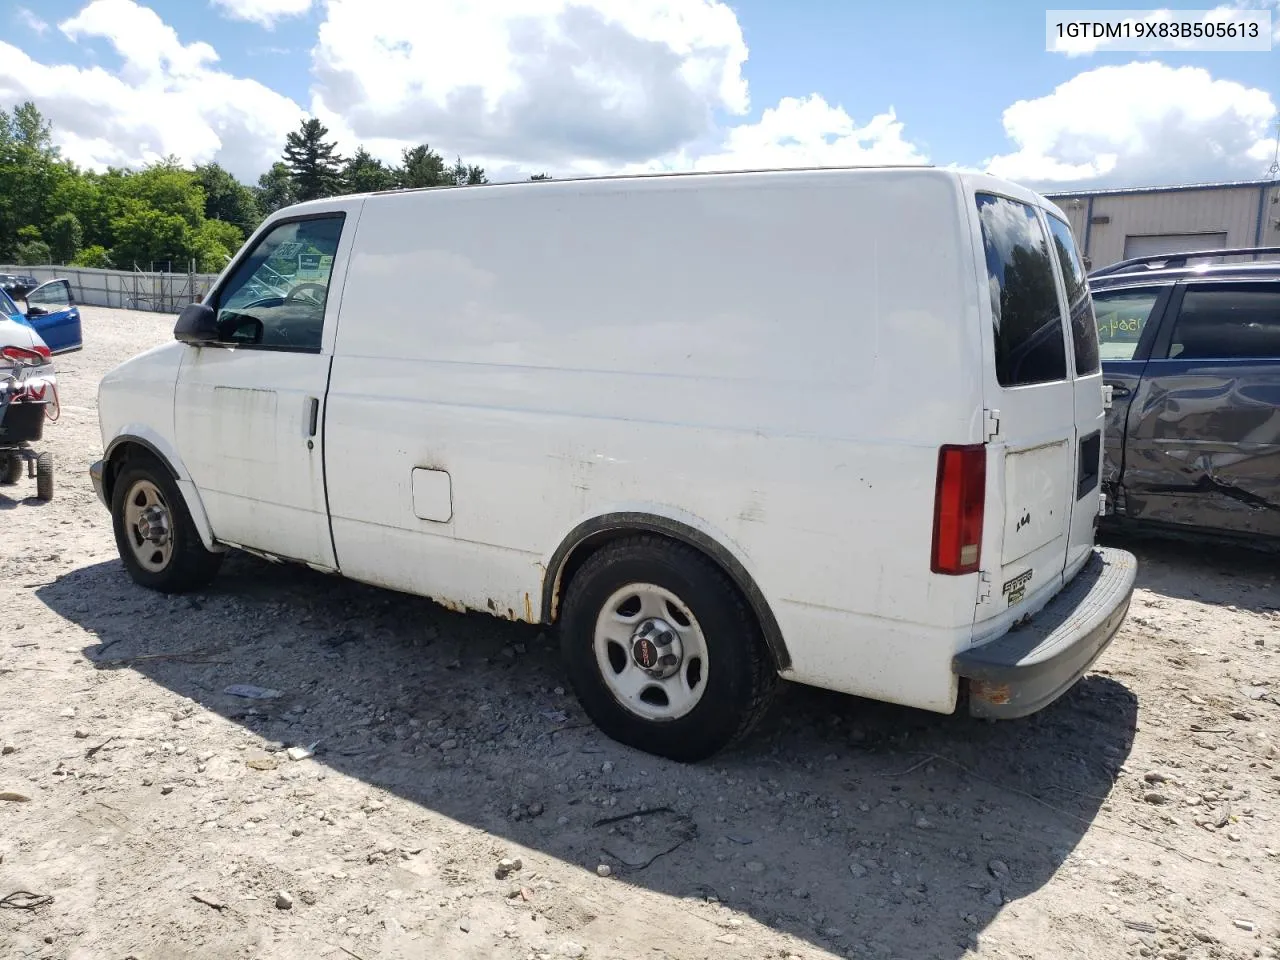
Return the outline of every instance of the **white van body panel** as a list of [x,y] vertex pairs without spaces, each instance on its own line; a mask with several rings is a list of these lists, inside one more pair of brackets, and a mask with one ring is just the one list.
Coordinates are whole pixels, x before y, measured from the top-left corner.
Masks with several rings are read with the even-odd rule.
[[[244,348],[202,348],[185,351],[173,403],[176,444],[196,486],[201,490],[205,508],[219,540],[298,560],[321,570],[337,570],[325,500],[323,434],[309,434],[313,406],[317,424],[322,422],[332,354],[343,301],[342,279],[359,220],[360,202],[345,199],[311,202],[263,225],[254,236],[267,232],[282,219],[338,212],[346,217],[332,269],[319,351],[314,353]],[[247,243],[238,261],[253,248]]]
[[[968,254],[966,204],[956,176],[940,171],[877,170],[571,182],[371,196],[366,200],[346,280],[325,427],[330,448],[362,451],[328,461],[328,491],[338,563],[347,576],[521,619],[538,619],[545,560],[579,521],[640,501],[655,516],[690,515],[749,570],[775,613],[792,657],[789,677],[849,692],[950,710],[956,690],[949,655],[970,637],[977,577],[929,577],[937,450],[941,443],[981,442],[982,370],[977,291]],[[411,474],[416,467],[446,470],[451,478],[452,516],[442,524],[421,519],[412,510]]]
[[175,444],[173,415],[175,383],[186,349],[181,343],[171,342],[153,348],[126,361],[108,372],[98,386],[98,413],[104,448],[110,447],[113,441],[135,440],[150,448],[163,459],[171,470],[203,544],[210,550],[222,549],[217,542],[205,511],[201,494],[192,480]]
[[[1083,430],[1078,419],[1095,408],[1099,419],[1103,414],[1100,378],[1092,377],[1081,387],[1076,384],[1071,336],[1065,325],[1054,334],[1062,343],[1065,361],[1062,380],[1003,387],[997,380],[995,330],[998,325],[990,295],[979,297],[985,406],[999,419],[999,433],[988,440],[987,491],[983,541],[982,580],[971,643],[976,646],[1006,633],[1013,623],[1042,609],[1087,559],[1093,544],[1093,526],[1099,490],[1083,510],[1076,505],[1077,449]],[[1059,208],[1032,191],[985,174],[960,175],[968,199],[975,282],[987,289],[990,279],[984,251],[984,238],[975,200],[979,193],[1008,199],[1034,209],[1039,228],[1048,238],[1045,213],[1053,212],[1066,222]],[[1058,314],[1065,315],[1066,307],[1055,257],[1050,255]],[[1071,550],[1072,542],[1084,540],[1085,550]]]
[[[330,210],[346,214],[324,306],[322,346],[316,353],[256,353],[236,347],[172,344],[127,363],[103,381],[103,439],[141,430],[170,461],[205,542],[241,546],[466,609],[529,622],[554,621],[563,560],[578,531],[637,515],[694,533],[732,563],[777,626],[784,677],[825,688],[942,712],[954,710],[959,687],[956,660],[1045,606],[1091,555],[1093,498],[1075,498],[1078,440],[1102,417],[1100,380],[1074,377],[1069,331],[1063,330],[1069,367],[1062,382],[1006,389],[997,382],[991,291],[975,194],[987,191],[1031,206],[1040,223],[1057,209],[1030,191],[988,176],[915,167],[609,178],[373,194],[299,205],[273,214],[246,244],[240,258],[281,221]],[[980,570],[957,576],[931,573],[940,446],[985,444],[986,477]],[[269,412],[213,402],[228,387],[273,404]],[[303,430],[310,401],[317,401],[318,431]],[[1118,622],[1113,616],[1092,633],[1108,642]]]

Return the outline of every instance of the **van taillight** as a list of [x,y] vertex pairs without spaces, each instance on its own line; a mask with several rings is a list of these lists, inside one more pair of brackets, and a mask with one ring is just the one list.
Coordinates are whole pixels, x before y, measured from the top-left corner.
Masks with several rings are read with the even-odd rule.
[[945,445],[939,451],[933,536],[932,571],[939,574],[962,575],[979,570],[985,501],[986,446],[978,445]]
[[34,351],[47,360],[51,359],[52,354],[50,348],[45,345],[37,345],[33,347]]

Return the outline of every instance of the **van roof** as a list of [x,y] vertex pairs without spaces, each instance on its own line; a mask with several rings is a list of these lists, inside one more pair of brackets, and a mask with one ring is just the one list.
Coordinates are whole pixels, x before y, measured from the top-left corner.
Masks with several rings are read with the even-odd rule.
[[[1032,202],[1065,218],[1066,214],[1054,202],[1038,192],[1010,181],[979,171],[937,166],[932,164],[875,164],[760,168],[725,170],[671,171],[582,175],[539,181],[502,181],[479,185],[469,185],[467,189],[485,188],[526,189],[554,189],[555,185],[592,183],[625,182],[643,183],[668,180],[717,179],[756,176],[798,177],[839,174],[866,174],[889,171],[908,175],[919,174],[933,177],[944,176],[962,181],[968,189],[999,192],[1016,199]],[[456,191],[457,187],[445,185],[427,187],[401,188],[324,198],[291,205],[281,210],[291,210],[373,197],[394,196],[440,191]]]
[[[664,171],[651,171],[632,173],[585,174],[539,181],[525,180],[491,182],[479,186],[512,186],[536,183],[573,183],[603,181],[632,180],[641,181],[674,178],[727,177],[757,174],[796,174],[820,172],[844,172],[890,170],[938,170],[933,164],[875,164],[871,165],[852,165],[785,167],[769,167],[723,170]],[[366,195],[398,194],[451,188],[448,184],[417,188],[398,188],[374,192]]]

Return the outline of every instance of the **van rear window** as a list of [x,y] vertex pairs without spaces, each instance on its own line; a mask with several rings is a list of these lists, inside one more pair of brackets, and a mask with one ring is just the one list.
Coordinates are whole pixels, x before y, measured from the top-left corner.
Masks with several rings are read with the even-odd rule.
[[1057,217],[1048,215],[1047,219],[1062,273],[1069,309],[1069,316],[1074,352],[1076,376],[1081,377],[1098,372],[1100,368],[1098,328],[1091,302],[1085,271],[1078,255],[1069,226]]
[[1067,368],[1064,335],[1048,242],[1034,207],[1003,197],[980,193],[976,198],[981,224],[993,316],[997,379],[1005,387],[1067,380]]

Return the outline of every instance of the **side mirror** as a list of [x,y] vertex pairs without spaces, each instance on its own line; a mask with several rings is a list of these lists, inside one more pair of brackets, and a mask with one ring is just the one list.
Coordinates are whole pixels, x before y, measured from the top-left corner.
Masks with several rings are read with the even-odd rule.
[[214,342],[218,339],[217,321],[215,312],[207,305],[199,302],[189,304],[181,312],[174,328],[174,338],[182,342],[197,345]]

